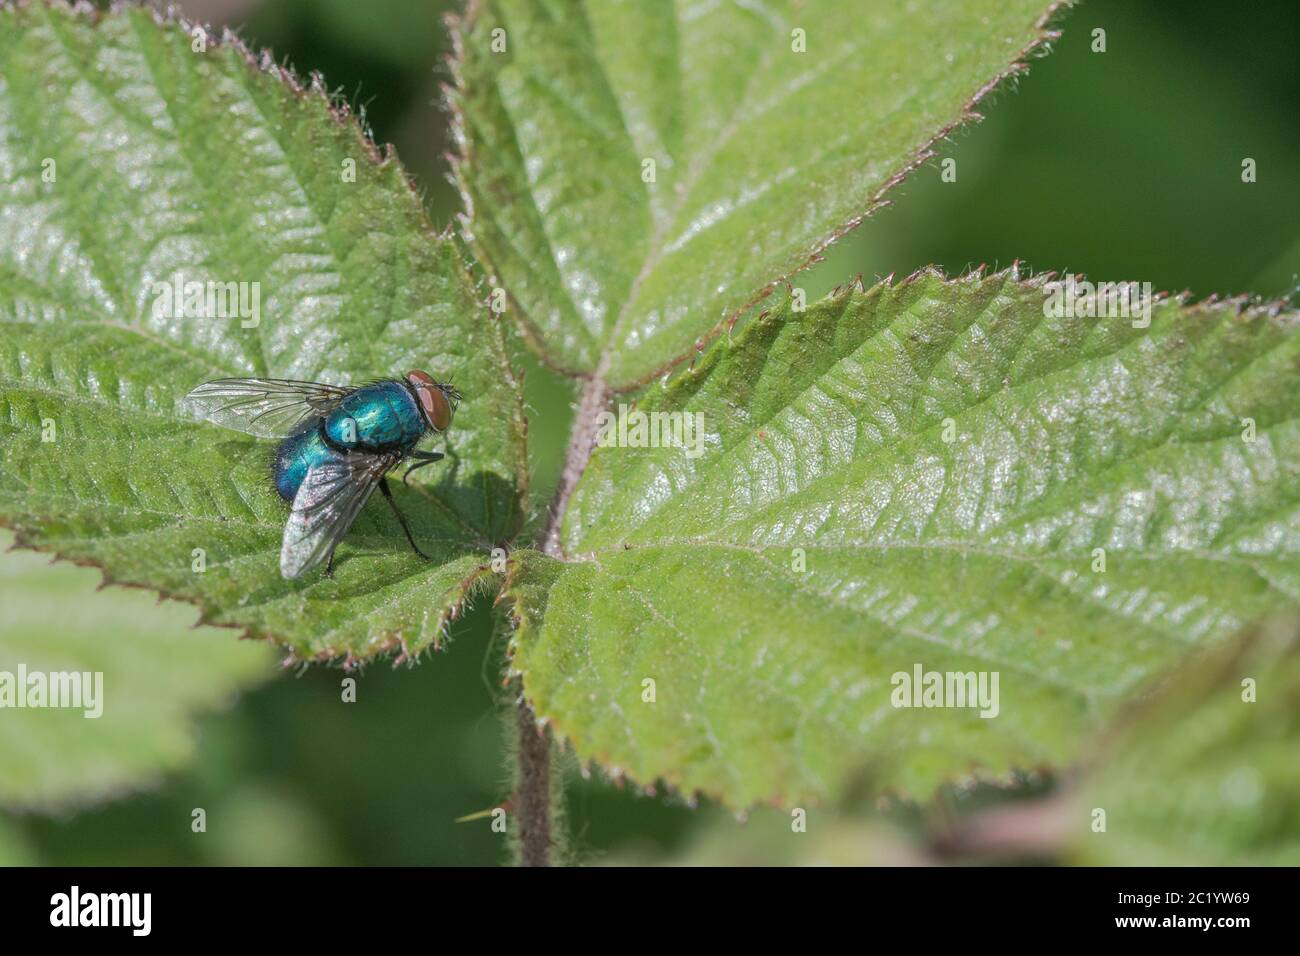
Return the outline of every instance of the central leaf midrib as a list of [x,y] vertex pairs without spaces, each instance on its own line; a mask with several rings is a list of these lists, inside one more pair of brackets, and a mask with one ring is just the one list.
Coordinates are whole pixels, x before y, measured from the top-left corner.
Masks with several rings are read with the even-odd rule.
[[[810,586],[802,577],[783,575],[782,580],[789,583],[797,590],[858,616],[866,615],[878,626],[898,637],[938,647],[946,652],[963,657],[995,664],[1004,669],[1023,674],[1040,684],[1057,688],[1080,699],[1090,713],[1098,696],[1116,696],[1124,690],[1110,683],[1101,688],[1092,688],[1055,679],[1004,656],[981,653],[975,648],[965,648],[914,627],[901,625],[883,618],[873,610],[848,603],[837,592],[819,590]],[[610,576],[617,576],[597,562],[592,562],[599,568],[600,573]],[[754,553],[773,568],[779,568],[760,552]],[[686,636],[681,628],[672,622],[671,628],[682,636]],[[635,585],[630,582],[626,585],[635,592]],[[660,611],[659,616],[667,622],[666,616]],[[1112,609],[1111,614],[1122,617]]]

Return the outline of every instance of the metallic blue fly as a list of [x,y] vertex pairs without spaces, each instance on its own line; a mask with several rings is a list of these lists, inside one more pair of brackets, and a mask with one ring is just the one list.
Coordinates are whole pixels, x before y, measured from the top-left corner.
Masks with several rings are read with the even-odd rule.
[[280,559],[281,575],[292,580],[326,560],[326,575],[332,575],[334,551],[377,486],[394,512],[414,551],[424,558],[388,487],[386,475],[407,458],[415,459],[403,476],[404,483],[412,471],[443,458],[442,453],[418,451],[415,446],[430,433],[441,434],[448,429],[462,396],[450,385],[439,383],[423,371],[411,371],[402,379],[384,380],[353,388],[298,381],[257,378],[216,380],[197,386],[184,400],[199,417],[255,436],[281,439],[274,462],[274,483],[279,495],[291,504],[291,513],[284,532]]

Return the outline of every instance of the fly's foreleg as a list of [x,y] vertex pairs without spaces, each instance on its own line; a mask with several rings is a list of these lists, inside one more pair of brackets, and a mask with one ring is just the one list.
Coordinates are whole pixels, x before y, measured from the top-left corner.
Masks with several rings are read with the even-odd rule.
[[404,474],[402,480],[403,485],[409,487],[408,480],[411,473],[417,469],[441,460],[445,457],[443,453],[439,452],[429,452],[413,451],[410,456],[416,460],[407,468]]

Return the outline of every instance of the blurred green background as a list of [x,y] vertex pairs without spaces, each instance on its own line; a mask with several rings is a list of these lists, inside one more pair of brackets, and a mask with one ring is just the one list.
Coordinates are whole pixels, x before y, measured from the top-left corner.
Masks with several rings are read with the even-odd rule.
[[[984,102],[985,121],[960,132],[940,152],[957,160],[957,182],[941,182],[938,160],[919,170],[891,196],[895,204],[852,234],[801,282],[813,298],[859,272],[867,279],[937,263],[953,274],[981,263],[1084,272],[1094,279],[1150,281],[1163,290],[1295,296],[1300,268],[1300,183],[1297,179],[1300,4],[1100,0],[1066,13],[1063,38],[1018,83]],[[490,806],[507,795],[508,735],[501,714],[500,653],[492,644],[488,616],[482,608],[459,625],[448,648],[412,670],[373,666],[360,675],[357,704],[341,705],[338,670],[277,674],[225,712],[203,717],[196,760],[148,792],[81,813],[55,816],[0,814],[0,863],[493,864],[505,859],[505,845],[486,820],[457,824],[455,818]],[[251,46],[268,48],[303,74],[316,69],[363,114],[379,142],[390,141],[424,188],[427,208],[440,226],[457,214],[458,200],[446,177],[448,141],[439,88],[448,78],[443,13],[454,5],[424,0],[198,0],[179,4],[192,18],[236,27]],[[680,799],[639,795],[569,769],[569,815],[573,853],[580,861],[778,861],[774,834],[789,832],[788,817],[762,812],[744,826],[717,807],[688,808]],[[21,553],[0,555],[0,562],[37,562],[0,578],[0,609],[31,598],[33,586],[82,613],[48,618],[49,629],[84,626],[86,605],[117,613],[173,615],[177,640],[232,640],[231,632],[187,630],[193,611],[173,606],[159,612],[138,593],[95,591],[98,574]],[[525,356],[536,503],[547,501],[567,435],[573,389]],[[928,806],[893,809],[892,821],[914,832],[990,797],[965,791]],[[909,850],[856,823],[839,849],[863,845],[857,860],[906,861]],[[198,805],[208,809],[209,833],[190,834],[190,810]],[[1258,182],[1241,183],[1241,162],[1248,156],[1257,162]],[[1106,29],[1106,53],[1092,53],[1092,30]]]

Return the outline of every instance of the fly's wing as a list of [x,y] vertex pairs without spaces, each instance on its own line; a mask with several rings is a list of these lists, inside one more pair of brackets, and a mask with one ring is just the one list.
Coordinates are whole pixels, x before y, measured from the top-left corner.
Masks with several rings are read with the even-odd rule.
[[208,382],[198,386],[185,396],[184,405],[199,417],[223,426],[260,437],[275,438],[289,434],[307,417],[325,415],[353,389],[309,382],[261,378],[231,378]]
[[293,501],[291,514],[284,531],[280,561],[282,577],[293,580],[323,562],[346,533],[382,477],[402,459],[398,454],[374,455],[354,452],[311,466]]

